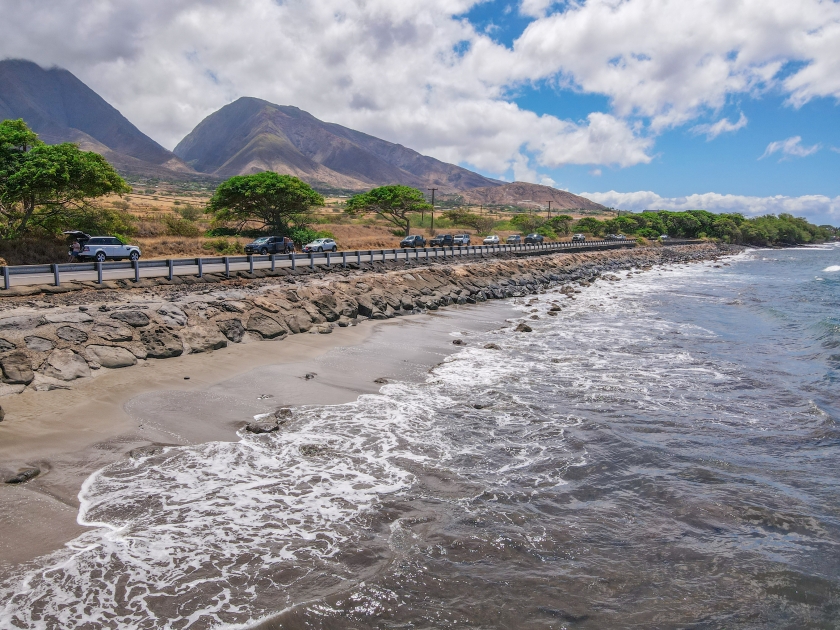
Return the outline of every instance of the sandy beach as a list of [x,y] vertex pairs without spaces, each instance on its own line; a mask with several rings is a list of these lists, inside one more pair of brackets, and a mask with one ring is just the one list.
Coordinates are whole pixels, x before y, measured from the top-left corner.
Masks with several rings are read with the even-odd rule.
[[42,474],[25,485],[0,485],[0,566],[7,569],[54,550],[85,531],[76,521],[79,488],[90,474],[138,448],[155,444],[184,445],[212,441],[235,441],[239,430],[256,415],[287,406],[340,404],[354,400],[361,394],[377,392],[382,385],[374,380],[423,380],[429,368],[459,349],[452,333],[463,333],[468,344],[470,331],[491,330],[516,314],[506,303],[492,303],[382,321],[365,321],[357,326],[335,329],[333,333],[294,335],[281,340],[236,344],[211,353],[193,354],[165,360],[148,359],[132,369],[102,370],[96,378],[75,389],[25,393],[3,400],[7,415],[0,428],[0,467],[13,470],[23,466],[38,466]]

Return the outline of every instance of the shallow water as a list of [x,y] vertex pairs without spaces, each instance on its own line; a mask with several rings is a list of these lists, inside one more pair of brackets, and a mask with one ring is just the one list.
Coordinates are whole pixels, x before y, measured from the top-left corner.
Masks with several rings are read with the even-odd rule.
[[[349,405],[301,408],[278,435],[244,436],[241,442],[173,448],[148,458],[117,463],[91,477],[83,488],[80,521],[100,526],[1,586],[0,628],[154,628],[277,627],[374,628],[838,627],[840,607],[840,487],[838,483],[840,342],[840,247],[749,252],[724,262],[656,269],[615,282],[601,281],[570,299],[555,291],[518,301],[534,332],[516,334],[513,323],[493,332],[464,334],[467,348],[434,369],[425,383],[394,383]],[[547,314],[554,301],[563,308],[555,317]],[[492,340],[501,350],[483,349]]]

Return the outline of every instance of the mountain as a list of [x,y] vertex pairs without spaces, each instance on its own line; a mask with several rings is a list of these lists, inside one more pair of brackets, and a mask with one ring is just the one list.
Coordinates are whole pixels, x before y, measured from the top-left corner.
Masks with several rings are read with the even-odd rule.
[[45,69],[30,61],[8,59],[0,61],[0,120],[21,118],[47,143],[75,142],[83,149],[100,153],[120,171],[150,176],[166,176],[196,174],[183,161],[144,134],[96,93],[66,69],[55,68]]
[[522,182],[514,182],[498,186],[477,188],[461,192],[465,201],[472,204],[507,206],[546,206],[548,201],[552,201],[552,210],[573,210],[577,209],[595,211],[605,210],[607,208],[588,199],[571,193],[546,186]]
[[437,187],[443,192],[495,186],[502,183],[468,170],[421,154],[411,149],[336,124],[324,122],[297,107],[276,105],[260,99],[243,97],[207,117],[175,147],[174,153],[199,172],[225,177],[269,170],[296,176],[309,182],[343,189],[358,190],[389,184],[404,184],[420,188]]

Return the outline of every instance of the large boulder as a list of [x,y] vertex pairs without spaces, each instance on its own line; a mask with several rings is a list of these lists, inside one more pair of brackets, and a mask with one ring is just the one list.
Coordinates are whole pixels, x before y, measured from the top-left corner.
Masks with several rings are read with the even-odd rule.
[[[96,323],[91,330],[93,334],[107,341],[118,342],[129,341],[133,339],[134,333],[132,327],[117,321],[111,322],[105,321]],[[141,313],[140,314],[145,317],[145,314]],[[145,320],[148,322],[148,318]]]
[[288,332],[283,325],[275,319],[269,316],[259,312],[255,312],[250,315],[245,328],[250,332],[255,332],[264,338],[271,339],[284,335]]
[[69,349],[60,349],[52,351],[47,360],[43,371],[45,375],[63,381],[69,381],[90,376],[90,369],[84,358],[75,352]]
[[172,327],[182,327],[187,325],[187,317],[183,310],[176,306],[177,305],[166,303],[157,310],[157,313],[165,325]]
[[148,315],[142,311],[136,310],[125,310],[111,313],[110,317],[113,319],[118,320],[133,327],[144,327],[148,325],[150,321]]
[[61,326],[56,331],[56,335],[58,338],[71,343],[78,344],[86,342],[89,336],[83,331],[77,328],[70,326]]
[[46,321],[43,316],[37,315],[26,315],[22,316],[15,316],[0,318],[0,330],[25,330],[35,328],[46,323]]
[[167,358],[179,356],[183,353],[183,345],[181,341],[165,328],[157,326],[141,332],[141,339],[146,349],[148,357],[155,358]]
[[215,325],[199,325],[185,328],[181,332],[181,338],[184,343],[189,346],[191,353],[198,353],[210,351],[226,347],[228,342],[226,338]]
[[309,331],[312,326],[312,322],[311,318],[307,312],[301,309],[293,309],[285,318],[285,322],[291,331],[296,334]]
[[369,294],[356,296],[356,300],[358,305],[358,314],[367,317],[371,317],[379,311],[379,307],[374,301]]
[[46,321],[50,323],[88,323],[94,320],[88,313],[76,311],[75,312],[55,313],[45,315]]
[[137,359],[133,353],[126,349],[121,347],[100,345],[89,345],[86,349],[91,358],[103,367],[113,369],[131,366],[137,364]]
[[26,353],[22,351],[16,351],[0,359],[0,365],[2,366],[3,380],[8,383],[15,384],[28,384],[32,382],[34,374],[30,360]]
[[238,343],[242,341],[245,333],[244,327],[239,319],[229,319],[216,322],[218,327],[227,339],[234,343]]
[[317,308],[321,315],[329,322],[337,321],[340,316],[336,300],[332,296],[326,295],[320,295],[312,300],[312,302]]

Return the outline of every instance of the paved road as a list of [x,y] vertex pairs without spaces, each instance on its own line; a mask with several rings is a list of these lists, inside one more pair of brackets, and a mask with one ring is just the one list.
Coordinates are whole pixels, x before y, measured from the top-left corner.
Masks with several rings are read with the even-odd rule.
[[[307,267],[311,265],[341,265],[345,254],[348,263],[390,260],[449,258],[466,256],[476,257],[482,254],[489,255],[505,251],[504,247],[474,247],[459,249],[432,248],[415,250],[380,250],[356,252],[315,253],[310,261],[309,255],[299,254],[295,262],[295,267]],[[104,263],[102,271],[102,280],[134,279],[137,272],[140,278],[162,277],[169,274],[165,261],[141,261],[136,272],[130,262],[124,262],[117,268],[109,268],[114,263]],[[54,271],[48,271],[42,266],[32,266],[28,268],[20,267],[12,268],[8,278],[10,287],[30,285],[55,284]],[[627,243],[605,242],[590,242],[573,246],[550,244],[543,246],[519,246],[514,253],[523,253],[541,251],[571,251],[594,248],[614,248],[628,245]],[[83,271],[78,269],[84,265],[58,265],[61,283],[76,281],[98,281],[98,272],[89,263]],[[194,259],[178,259],[172,270],[173,275],[199,275],[199,268]],[[201,273],[226,273],[225,262],[212,262],[203,258]],[[228,265],[230,272],[251,270],[251,263],[238,256],[230,258]],[[270,269],[272,264],[268,257],[254,256],[253,269]],[[279,256],[274,262],[276,268],[292,268],[292,260]],[[18,273],[18,270],[32,270],[38,273]],[[151,262],[160,263],[156,266],[145,267]]]

